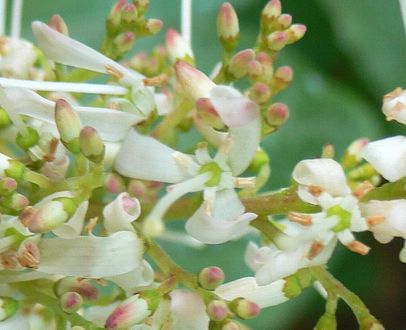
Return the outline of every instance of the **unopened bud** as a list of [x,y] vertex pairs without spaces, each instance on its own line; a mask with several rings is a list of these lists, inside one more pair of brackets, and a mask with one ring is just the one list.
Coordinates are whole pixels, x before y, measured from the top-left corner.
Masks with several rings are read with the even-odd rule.
[[124,191],[126,187],[123,178],[119,175],[115,173],[110,173],[106,175],[104,186],[107,191],[114,194],[117,194]]
[[224,279],[224,273],[222,269],[218,267],[214,266],[210,266],[212,267],[207,267],[201,270],[198,276],[198,280],[200,285],[204,288],[208,290],[212,290],[216,288],[223,283]]
[[60,225],[66,221],[73,215],[77,208],[77,204],[70,198],[64,197],[60,197],[47,202],[42,205],[38,207],[29,207],[24,210],[19,216],[20,220],[31,232],[36,233],[42,233],[50,231]]
[[303,38],[303,37],[305,34],[307,29],[305,25],[301,24],[293,24],[286,30],[287,36],[288,34],[288,40],[287,44],[291,44],[296,42]]
[[89,279],[78,279],[70,277],[66,277],[56,282],[54,289],[56,296],[61,297],[64,293],[69,292],[75,292],[80,294],[85,303],[93,302],[99,300],[99,291],[96,286],[91,283]]
[[293,275],[286,278],[285,279],[285,283],[282,290],[285,296],[290,299],[297,297],[302,292],[302,288],[298,279]]
[[0,153],[0,175],[9,177],[14,179],[18,182],[20,182],[23,178],[26,171],[26,167],[20,162],[9,158],[3,154]]
[[273,126],[280,126],[286,122],[289,116],[289,110],[286,104],[282,103],[273,103],[267,110],[265,116],[266,121],[268,125]]
[[334,145],[327,143],[329,144],[324,144],[322,148],[322,153],[321,158],[328,158],[333,159],[335,154],[335,152]]
[[116,197],[113,201],[105,206],[103,210],[104,226],[109,233],[117,232],[123,230],[127,230],[131,231],[132,229],[131,223],[138,218],[141,212],[141,207],[139,201],[135,198],[131,198],[125,191]]
[[351,143],[347,149],[345,150],[343,155],[341,159],[341,163],[344,169],[348,169],[356,166],[361,162],[362,158],[360,153],[361,153],[362,148],[366,146],[368,143],[368,139],[364,138],[360,138]]
[[257,55],[257,60],[262,66],[262,75],[261,80],[266,82],[270,82],[272,78],[273,74],[273,62],[271,58],[267,53],[263,52],[262,52]]
[[292,21],[292,16],[288,14],[281,14],[277,19],[276,24],[276,28],[279,30],[284,30],[288,28],[291,25]]
[[233,308],[233,312],[235,312],[240,318],[245,319],[250,319],[255,317],[259,315],[260,311],[260,307],[255,302],[242,298],[238,298],[237,300],[232,302]]
[[101,139],[96,130],[93,127],[87,126],[80,131],[80,149],[83,155],[88,159],[95,163],[99,163],[103,160],[105,151],[105,147]]
[[274,88],[279,91],[287,87],[289,84],[293,79],[293,70],[288,66],[283,66],[281,67],[280,67],[276,70],[273,78]]
[[227,304],[222,300],[211,300],[207,307],[207,312],[211,320],[216,321],[222,321],[227,318],[229,312],[228,309]]
[[241,51],[234,55],[231,59],[228,67],[227,68],[227,73],[232,76],[232,78],[236,79],[240,79],[244,77],[248,72],[248,64],[253,60],[255,56],[255,52],[251,49],[246,49]]
[[139,294],[132,296],[128,298],[119,305],[108,317],[105,323],[104,328],[111,330],[115,330],[126,329],[136,324],[143,322],[152,312],[149,308],[147,301],[145,299],[141,298]]
[[229,320],[222,326],[221,330],[241,330],[243,329],[237,322],[230,320]]
[[57,15],[53,15],[50,20],[48,24],[51,28],[59,32],[60,33],[65,35],[68,36],[69,34],[68,28],[65,22],[61,16]]
[[15,314],[18,309],[19,306],[18,301],[10,297],[0,297],[0,321],[3,321],[9,318]]
[[62,99],[56,100],[55,109],[55,122],[58,129],[60,135],[60,139],[67,149],[73,153],[80,153],[79,134],[80,136],[81,123],[79,117],[75,111],[68,102]]
[[18,146],[24,150],[27,150],[35,145],[39,142],[39,135],[37,131],[33,128],[28,126],[24,134],[23,135],[20,131],[17,135],[16,138],[16,142]]
[[12,122],[11,121],[9,117],[7,112],[2,108],[0,108],[0,129],[6,128],[6,127],[10,126]]
[[17,193],[13,193],[12,195],[7,196],[2,200],[2,204],[12,210],[16,211],[20,211],[22,210],[29,205],[29,201],[27,197],[21,194]]
[[144,183],[142,181],[136,180],[131,180],[128,186],[127,190],[130,195],[138,198],[144,197],[143,196],[146,191],[146,188]]
[[335,329],[337,328],[337,323],[335,315],[327,312],[320,317],[314,329],[316,330]]
[[131,50],[135,43],[135,34],[131,32],[124,32],[116,36],[113,42],[119,52],[122,53],[129,52],[127,51]]
[[217,34],[222,46],[226,51],[231,52],[235,47],[239,39],[239,24],[237,15],[234,9],[230,3],[226,2],[220,8],[217,17]]
[[288,43],[289,39],[288,40],[288,35],[286,32],[282,31],[275,31],[267,36],[267,45],[270,50],[275,51],[279,51],[285,47]]
[[65,292],[60,298],[60,304],[63,311],[69,314],[74,313],[79,310],[82,306],[83,302],[81,295],[76,292]]
[[256,60],[253,60],[248,63],[248,76],[251,80],[255,81],[263,75],[263,68],[260,62]]
[[117,0],[117,1],[113,6],[107,18],[106,24],[108,30],[113,31],[117,30],[120,26],[121,21],[122,17],[122,11],[127,2],[126,0]]
[[262,11],[260,21],[261,28],[265,33],[270,25],[270,24],[274,22],[281,14],[282,10],[282,8],[281,4],[279,0],[270,0],[266,5]]
[[170,58],[172,62],[176,62],[177,60],[181,60],[191,64],[193,64],[194,60],[194,56],[192,51],[190,47],[176,30],[170,28],[165,35],[165,45],[168,52]]
[[250,99],[254,101],[259,104],[261,104],[265,103],[269,100],[271,96],[271,92],[269,88],[266,84],[261,82],[257,82],[250,88],[249,95]]
[[133,0],[133,4],[135,5],[140,16],[143,15],[148,8],[149,4],[149,0]]
[[161,31],[162,27],[163,27],[163,23],[161,20],[157,19],[148,19],[145,24],[144,28],[144,32],[148,35],[154,35]]
[[0,195],[3,196],[7,196],[14,192],[17,188],[17,183],[15,179],[7,177],[3,177],[5,178],[0,178]]
[[224,124],[214,107],[212,103],[209,98],[201,98],[196,101],[196,108],[200,118],[205,122],[211,126],[217,129],[219,129],[224,128]]
[[138,15],[136,7],[133,4],[127,3],[122,7],[121,14],[122,22],[130,25],[136,22],[137,16]]

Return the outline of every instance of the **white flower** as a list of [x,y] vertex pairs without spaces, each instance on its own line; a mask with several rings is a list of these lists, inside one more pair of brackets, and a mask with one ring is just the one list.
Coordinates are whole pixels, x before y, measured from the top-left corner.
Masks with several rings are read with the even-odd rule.
[[386,179],[392,182],[400,179],[406,175],[406,136],[395,136],[368,143],[361,151],[361,156],[367,161]]
[[395,120],[400,123],[406,124],[406,91],[400,88],[396,88],[396,89],[389,93],[384,96],[383,101],[383,105],[382,110],[386,117],[388,121]]

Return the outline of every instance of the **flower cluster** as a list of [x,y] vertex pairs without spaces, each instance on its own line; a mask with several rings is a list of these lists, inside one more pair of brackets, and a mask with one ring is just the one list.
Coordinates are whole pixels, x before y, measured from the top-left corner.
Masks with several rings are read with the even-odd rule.
[[[274,61],[285,47],[301,39],[307,30],[303,24],[292,24],[292,16],[282,13],[280,0],[270,0],[261,12],[259,34],[252,48],[236,51],[240,34],[238,17],[230,3],[220,6],[217,18],[217,36],[225,55],[210,77],[197,69],[189,41],[173,29],[167,30],[164,43],[149,54],[139,53],[122,62],[138,38],[155,34],[164,26],[160,20],[147,18],[148,0],[117,0],[106,19],[106,34],[99,52],[70,37],[67,25],[60,16],[53,16],[48,24],[37,21],[31,23],[35,44],[20,39],[18,27],[22,1],[14,0],[11,36],[6,36],[0,22],[0,277],[0,329],[197,329],[246,329],[243,320],[256,317],[262,308],[280,304],[299,295],[303,289],[313,285],[327,301],[326,306],[342,297],[354,311],[362,328],[381,329],[381,325],[358,300],[345,299],[352,293],[331,278],[325,267],[339,242],[351,251],[365,256],[370,248],[355,238],[357,232],[371,231],[379,242],[386,243],[395,237],[406,238],[406,179],[406,137],[398,136],[372,142],[360,139],[350,145],[338,163],[327,146],[320,158],[302,160],[293,169],[291,186],[280,191],[259,193],[264,188],[270,173],[269,158],[259,144],[287,121],[289,108],[273,98],[294,79],[290,66],[277,66]],[[215,266],[205,267],[195,275],[183,269],[156,243],[159,239],[195,248],[237,240],[244,236],[250,239],[244,258],[253,275],[225,283],[223,270]],[[383,111],[387,117],[405,123],[406,104],[404,91],[398,89],[384,97]],[[328,309],[319,321],[318,328],[334,328],[335,316]],[[185,220],[184,231],[173,231],[168,224],[170,218]],[[246,90],[238,90],[233,82],[245,81]],[[101,75],[106,83],[88,82]],[[402,248],[400,259],[406,263],[406,248]],[[0,19],[6,13],[0,5]],[[198,137],[187,143],[190,136]]]

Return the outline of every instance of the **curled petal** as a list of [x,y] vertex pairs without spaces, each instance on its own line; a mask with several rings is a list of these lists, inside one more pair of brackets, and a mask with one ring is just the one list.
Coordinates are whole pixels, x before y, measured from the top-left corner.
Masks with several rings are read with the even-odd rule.
[[64,238],[72,238],[78,236],[82,232],[84,222],[88,207],[88,200],[79,205],[76,211],[72,217],[66,222],[54,229],[52,232],[59,237]]
[[74,276],[92,278],[98,278],[118,275],[127,273],[140,266],[144,250],[142,241],[132,232],[122,231],[107,237],[83,236],[70,239],[57,238],[43,239],[39,244],[41,259],[38,267],[38,271],[50,274],[57,274],[67,276]]
[[286,281],[281,279],[267,285],[259,286],[254,277],[246,277],[221,285],[215,289],[215,293],[222,298],[229,301],[241,297],[254,302],[261,308],[278,305],[290,299],[284,295],[284,291],[283,291]]
[[180,290],[175,290],[170,293],[171,300],[170,304],[171,314],[171,329],[184,330],[197,330],[208,329],[209,325],[209,318],[206,312],[206,307],[201,297],[196,293],[192,292],[188,292]]
[[107,278],[109,280],[115,283],[129,293],[133,293],[139,291],[140,288],[145,287],[149,285],[153,282],[154,278],[154,272],[152,268],[148,262],[144,260],[141,265],[137,268],[128,273],[123,274]]
[[350,189],[347,185],[345,175],[342,168],[339,163],[331,159],[313,159],[309,160],[304,160],[299,162],[295,167],[292,175],[294,180],[300,184],[298,194],[301,199],[309,203],[318,204],[317,197],[308,191],[309,187],[314,186],[319,188],[323,191],[325,191],[334,197],[344,196],[350,193]]
[[124,82],[131,83],[140,82],[143,76],[136,72],[128,69],[87,46],[56,31],[44,23],[36,21],[32,23],[33,34],[37,40],[39,46],[49,59],[59,63],[98,72],[103,73],[109,73],[108,70],[115,70],[120,77],[121,75]]
[[186,230],[191,236],[204,243],[211,244],[219,244],[234,239],[238,238],[247,233],[249,229],[249,222],[256,218],[258,215],[251,213],[244,213],[245,210],[237,195],[233,189],[227,189],[217,193],[213,208],[213,212],[210,214],[207,210],[207,205],[203,204],[186,223]]
[[174,156],[176,151],[170,148],[151,137],[139,134],[135,129],[131,129],[123,143],[117,156],[115,162],[115,169],[121,174],[129,177],[148,180],[172,183],[180,182],[187,178],[184,172],[176,162]]
[[386,179],[392,182],[398,180],[406,175],[406,136],[396,136],[368,143],[361,151],[361,156],[367,161]]

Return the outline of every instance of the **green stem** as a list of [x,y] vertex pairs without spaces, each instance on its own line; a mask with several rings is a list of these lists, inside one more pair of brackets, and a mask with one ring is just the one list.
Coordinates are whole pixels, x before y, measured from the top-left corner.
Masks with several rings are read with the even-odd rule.
[[340,282],[336,279],[323,267],[319,266],[320,267],[312,267],[311,270],[312,275],[319,281],[329,294],[336,295],[345,301],[347,305],[351,308],[360,326],[360,329],[372,329],[373,326],[375,330],[376,329],[383,329],[381,323],[373,316],[365,305],[359,297],[355,294],[349,290]]

